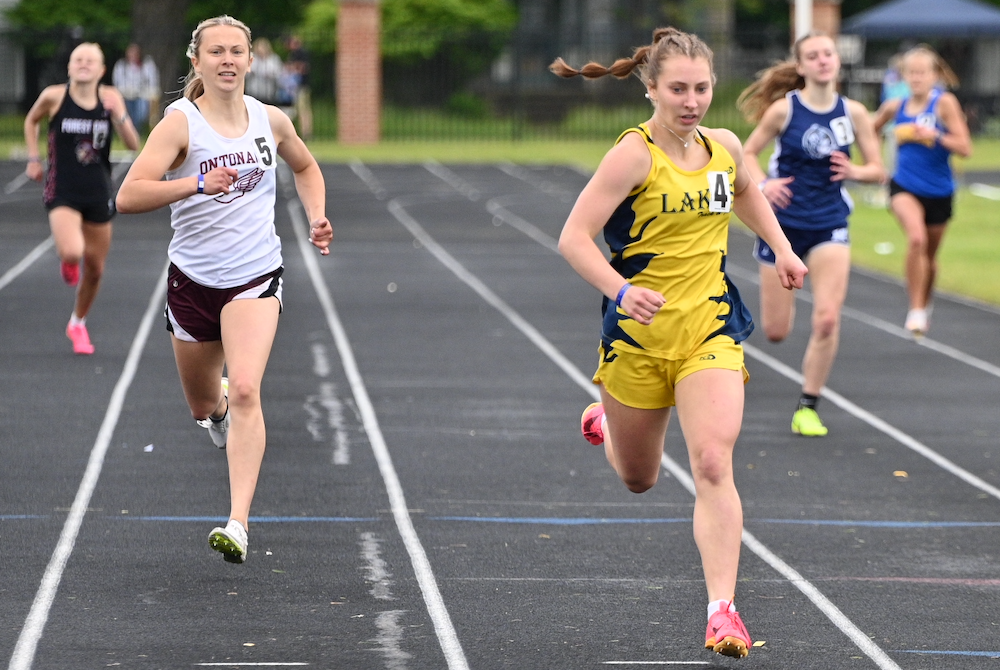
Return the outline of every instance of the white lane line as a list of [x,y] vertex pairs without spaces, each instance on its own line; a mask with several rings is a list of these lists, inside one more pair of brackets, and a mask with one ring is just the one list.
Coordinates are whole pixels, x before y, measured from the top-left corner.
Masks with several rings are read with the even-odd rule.
[[509,225],[553,252],[558,254],[558,244],[556,240],[533,224],[519,217],[508,210],[501,203],[510,198],[506,197],[494,198],[488,201],[485,206],[486,210],[498,220]]
[[431,160],[424,162],[423,167],[449,185],[468,199],[472,201],[478,201],[481,197],[480,191],[458,175],[436,161]]
[[0,291],[8,285],[29,267],[50,248],[54,245],[54,239],[50,236],[39,244],[14,266],[0,277]]
[[[858,321],[876,329],[898,338],[924,347],[995,377],[1000,378],[1000,367],[971,355],[951,346],[930,338],[925,337],[915,340],[910,332],[903,328],[887,321],[867,314],[858,310],[844,306],[842,310],[842,316]],[[738,266],[727,265],[726,271],[734,277],[759,286],[759,275]],[[810,305],[813,301],[811,294],[806,291],[796,291],[796,297]]]
[[996,201],[1000,201],[1000,188],[980,183],[974,183],[969,186],[969,191],[974,195],[987,199]]
[[496,166],[496,167],[506,174],[520,180],[533,186],[542,192],[559,200],[564,203],[575,202],[578,193],[569,190],[553,182],[544,179],[540,179],[538,174],[531,170],[522,166],[510,163],[502,163]]
[[402,650],[401,645],[404,636],[405,628],[399,621],[406,612],[405,610],[391,610],[380,612],[376,618],[375,625],[379,632],[374,641],[378,646],[372,650],[382,654],[386,670],[407,670],[407,660],[413,658],[410,654]]
[[166,287],[168,266],[165,265],[149,301],[147,308],[134,338],[119,379],[111,395],[106,413],[90,455],[86,469],[56,546],[42,578],[41,583],[17,642],[9,666],[9,670],[28,670],[31,665],[64,571],[73,549],[86,512],[100,475],[105,457],[122,409],[129,388],[134,378],[154,319],[162,312]]
[[456,260],[433,238],[429,235],[417,221],[406,212],[405,207],[435,201],[426,196],[415,196],[407,198],[395,198],[388,205],[389,212],[403,225],[456,276],[468,285],[485,301],[503,314],[572,379],[592,392],[596,393],[590,378],[584,375],[543,336],[534,326],[524,319],[483,283]]
[[352,390],[367,435],[385,485],[395,523],[408,554],[449,670],[468,670],[468,664],[460,641],[438,587],[430,562],[413,525],[402,487],[395,469],[372,403],[345,330],[337,312],[331,295],[323,280],[316,258],[316,251],[308,241],[307,226],[301,203],[296,199],[289,199],[288,207],[300,252],[337,347],[345,373]]
[[[585,375],[535,328],[503,301],[482,282],[466,269],[420,226],[418,222],[404,211],[399,198],[389,202],[389,210],[439,261],[498,311],[542,351],[593,399],[600,400],[599,392],[589,377]],[[744,544],[759,557],[783,575],[825,614],[837,628],[856,644],[861,651],[870,658],[883,670],[900,670],[897,665],[814,586],[769,550],[745,529],[743,535]],[[694,484],[689,474],[664,452],[662,459],[663,466],[684,485],[689,492],[694,496]]]
[[28,182],[30,181],[30,179],[25,172],[22,172],[4,186],[4,193],[8,195],[11,194],[19,189]]
[[389,194],[370,169],[361,161],[354,159],[349,162],[349,167],[379,200],[384,200]]
[[372,586],[369,592],[372,597],[378,600],[395,600],[390,588],[393,584],[387,563],[381,556],[381,540],[374,532],[364,532],[360,534],[361,555],[365,562],[366,579]]
[[[906,433],[833,391],[825,387],[821,392],[822,396],[856,418],[864,422],[959,478],[1000,501],[1000,489],[990,484],[944,457]],[[776,372],[798,384],[802,383],[803,379],[800,373],[782,362],[751,345],[744,343],[744,349],[751,357],[763,363]]]
[[197,667],[284,667],[307,666],[310,663],[302,662],[212,662],[202,662],[194,664]]

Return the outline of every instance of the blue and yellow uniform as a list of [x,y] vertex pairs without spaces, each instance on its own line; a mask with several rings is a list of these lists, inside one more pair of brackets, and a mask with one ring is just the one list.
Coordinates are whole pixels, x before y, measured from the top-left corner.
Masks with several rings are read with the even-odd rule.
[[627,406],[653,409],[674,405],[673,386],[694,371],[710,368],[744,370],[741,342],[753,331],[752,317],[725,272],[729,223],[732,210],[736,164],[728,151],[699,132],[696,140],[711,154],[707,165],[696,171],[680,170],[652,140],[646,124],[624,131],[617,141],[634,132],[644,137],[653,162],[646,179],[619,205],[604,227],[604,237],[612,253],[611,264],[629,283],[660,292],[667,300],[648,326],[640,325],[608,299],[604,298],[600,364],[593,381],[602,383],[611,395]]

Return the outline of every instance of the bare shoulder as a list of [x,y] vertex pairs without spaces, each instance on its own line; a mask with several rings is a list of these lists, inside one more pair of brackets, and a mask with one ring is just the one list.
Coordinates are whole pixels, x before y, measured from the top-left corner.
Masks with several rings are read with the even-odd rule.
[[62,103],[67,93],[67,87],[63,84],[57,84],[53,85],[50,85],[44,88],[38,98],[39,102],[43,102],[56,105],[57,108]]
[[643,183],[652,165],[652,158],[643,135],[638,132],[627,132],[606,154],[599,165],[592,181],[612,185],[617,189],[623,189],[627,192]]
[[869,112],[867,108],[860,102],[856,100],[844,97],[844,102],[852,116],[863,115],[867,116]]
[[52,117],[58,111],[62,104],[66,94],[66,87],[63,83],[62,85],[50,85],[43,89],[29,111],[27,117],[28,120],[37,121],[44,117]]
[[290,134],[295,134],[294,126],[289,116],[276,106],[264,104],[268,119],[276,141],[280,143],[282,139],[287,138]]
[[938,105],[942,105],[951,110],[961,110],[961,105],[957,97],[949,91],[945,91],[940,94]]
[[766,125],[773,126],[779,129],[783,126],[786,119],[789,113],[789,102],[786,97],[782,97],[770,104],[763,114],[759,125]]
[[738,137],[731,130],[724,128],[714,128],[698,127],[703,134],[712,141],[721,145],[738,161],[742,153],[743,147]]

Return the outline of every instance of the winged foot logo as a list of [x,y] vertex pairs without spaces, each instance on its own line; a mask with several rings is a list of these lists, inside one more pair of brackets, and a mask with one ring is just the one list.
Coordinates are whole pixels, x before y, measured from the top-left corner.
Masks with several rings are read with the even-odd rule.
[[218,203],[228,204],[243,196],[247,192],[252,191],[262,179],[264,175],[264,171],[259,168],[254,168],[252,171],[238,178],[232,186],[229,193],[220,194],[214,198]]

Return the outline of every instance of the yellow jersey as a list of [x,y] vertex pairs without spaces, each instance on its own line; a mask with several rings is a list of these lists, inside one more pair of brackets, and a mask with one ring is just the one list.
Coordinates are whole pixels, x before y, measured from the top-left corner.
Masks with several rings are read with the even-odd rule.
[[606,297],[603,304],[602,355],[608,362],[621,350],[674,360],[685,359],[705,341],[722,335],[740,343],[753,331],[752,317],[725,272],[729,223],[732,211],[736,165],[729,151],[698,132],[696,139],[711,154],[707,166],[695,171],[680,170],[653,141],[645,123],[621,133],[618,142],[629,133],[639,133],[645,140],[653,162],[646,179],[617,208],[604,227],[604,237],[612,253],[611,265],[632,284],[660,292],[667,300],[648,327],[638,323]]

